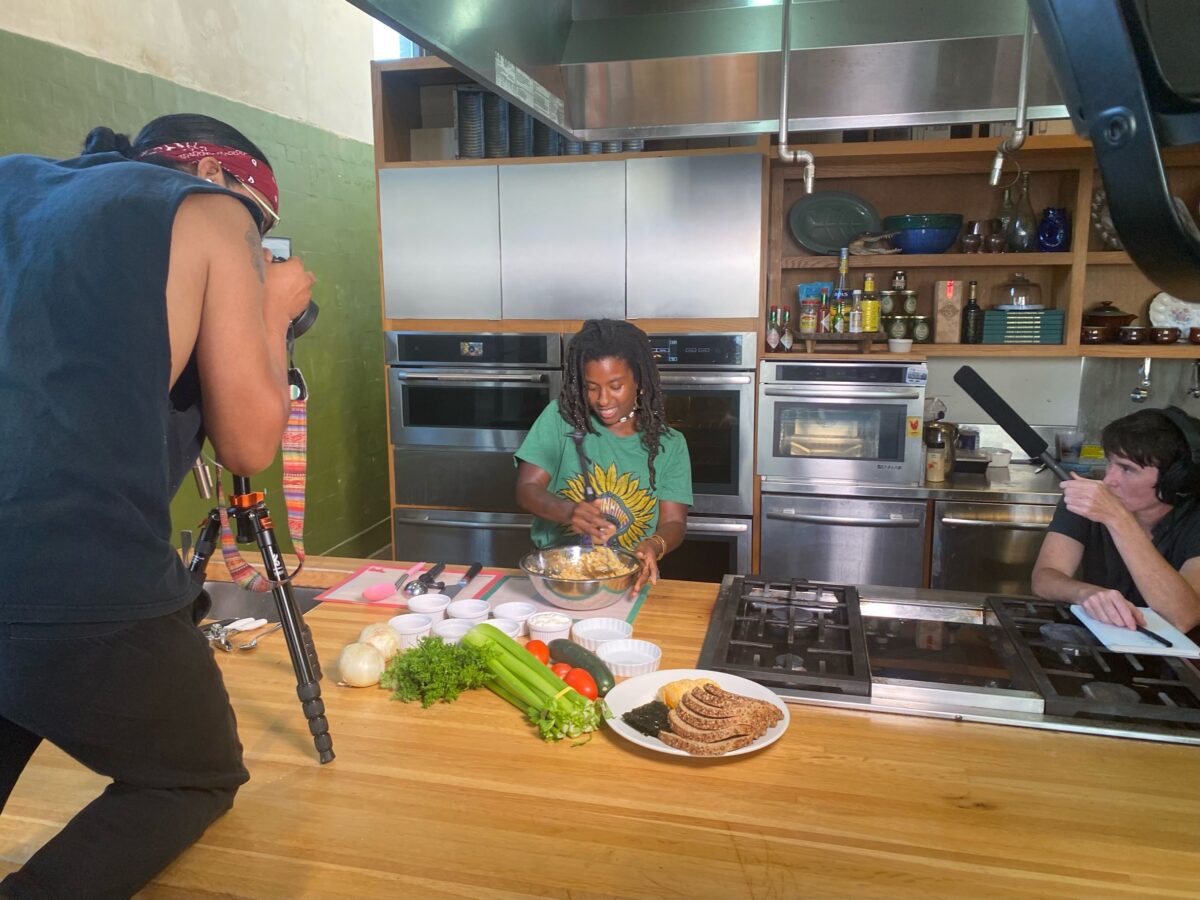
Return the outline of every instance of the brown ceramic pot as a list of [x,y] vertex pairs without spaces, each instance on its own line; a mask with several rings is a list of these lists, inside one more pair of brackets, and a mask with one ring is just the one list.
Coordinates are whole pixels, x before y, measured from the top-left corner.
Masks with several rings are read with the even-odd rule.
[[1155,327],[1150,329],[1150,338],[1153,343],[1160,344],[1172,344],[1178,342],[1180,337],[1181,332],[1179,328],[1173,327]]
[[1121,344],[1142,344],[1147,342],[1149,337],[1148,330],[1145,326],[1127,326],[1120,327],[1118,334],[1118,339]]

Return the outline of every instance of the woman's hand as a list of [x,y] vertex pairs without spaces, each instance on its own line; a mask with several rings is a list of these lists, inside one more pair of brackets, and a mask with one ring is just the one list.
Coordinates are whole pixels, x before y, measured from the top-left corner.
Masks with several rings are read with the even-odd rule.
[[1066,508],[1071,512],[1098,523],[1106,525],[1111,525],[1128,512],[1124,506],[1103,482],[1091,479],[1086,479],[1074,474],[1072,479],[1060,483]]
[[1145,618],[1140,609],[1129,601],[1118,591],[1111,589],[1103,589],[1087,597],[1082,604],[1085,611],[1093,618],[1100,622],[1133,630],[1145,623]]
[[568,524],[572,529],[581,534],[589,536],[597,543],[604,544],[615,535],[617,528],[605,515],[601,510],[598,502],[581,501],[575,504]]
[[657,583],[659,577],[658,564],[659,558],[658,554],[660,547],[656,541],[647,539],[641,542],[636,546],[634,553],[641,562],[641,569],[634,586],[634,593],[639,592],[648,580],[653,585]]

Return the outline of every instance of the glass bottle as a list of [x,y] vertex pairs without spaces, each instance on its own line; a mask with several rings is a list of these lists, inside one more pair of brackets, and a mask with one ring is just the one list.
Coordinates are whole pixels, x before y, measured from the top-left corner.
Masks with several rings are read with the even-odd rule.
[[1011,190],[1008,186],[997,192],[992,218],[992,235],[999,235],[1006,240],[1007,230],[1012,217],[1013,209],[1013,203]]
[[1020,177],[1018,192],[1013,204],[1012,216],[1005,231],[1007,248],[1011,252],[1031,252],[1037,249],[1037,222],[1031,202],[1029,189],[1030,173],[1024,171]]
[[768,326],[766,337],[767,352],[777,352],[780,346],[781,337],[780,322],[780,308],[776,306],[772,306],[769,311]]
[[863,320],[862,291],[857,289],[852,292],[852,301],[847,317],[847,332],[851,334],[859,334],[863,333]]
[[864,284],[862,296],[863,314],[863,329],[865,333],[877,333],[880,329],[880,302],[876,290],[874,273],[869,272],[864,275]]
[[781,309],[780,332],[780,352],[790,352],[794,344],[794,338],[791,323],[791,313],[790,306],[786,306]]
[[831,307],[829,288],[821,288],[820,293],[821,306],[818,318],[817,333],[824,334],[832,333],[833,315],[833,311]]
[[967,303],[962,312],[961,327],[961,344],[982,344],[984,316],[982,308],[979,304],[977,299],[978,281],[969,281]]

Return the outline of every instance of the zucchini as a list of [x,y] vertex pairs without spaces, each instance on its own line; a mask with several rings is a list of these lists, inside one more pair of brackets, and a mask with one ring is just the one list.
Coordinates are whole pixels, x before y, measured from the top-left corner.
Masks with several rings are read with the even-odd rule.
[[565,663],[575,668],[581,668],[588,672],[596,683],[598,696],[603,697],[615,686],[615,680],[610,670],[598,656],[586,648],[568,639],[555,639],[548,644],[551,661]]

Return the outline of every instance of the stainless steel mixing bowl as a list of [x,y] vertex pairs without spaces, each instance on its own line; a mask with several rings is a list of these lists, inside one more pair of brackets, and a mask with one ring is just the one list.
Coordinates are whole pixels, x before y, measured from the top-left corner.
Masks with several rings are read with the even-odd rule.
[[577,560],[592,549],[577,545],[538,550],[521,559],[519,566],[530,579],[538,595],[554,606],[567,610],[583,611],[601,609],[627,599],[632,593],[641,563],[635,555],[625,550],[615,549],[615,553],[633,569],[630,573],[599,579],[569,579],[550,576],[542,573],[557,563]]

